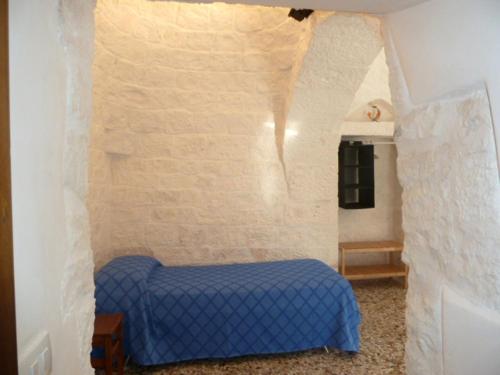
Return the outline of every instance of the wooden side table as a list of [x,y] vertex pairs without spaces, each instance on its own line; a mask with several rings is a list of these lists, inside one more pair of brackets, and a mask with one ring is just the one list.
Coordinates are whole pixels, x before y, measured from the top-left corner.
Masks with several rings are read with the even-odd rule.
[[[340,256],[340,272],[347,280],[355,280],[383,278],[402,277],[404,281],[404,287],[407,288],[408,267],[396,256],[403,251],[403,243],[396,241],[369,241],[367,242],[345,242],[339,244]],[[349,266],[346,265],[346,258],[348,254],[355,254],[358,253],[390,253],[390,262],[386,264]]]
[[119,313],[115,314],[100,314],[96,315],[94,327],[94,332],[92,340],[92,348],[103,350],[104,356],[100,358],[91,357],[91,363],[93,368],[98,369],[104,369],[106,375],[112,375],[115,369],[119,375],[124,375],[124,367],[125,361],[123,347],[123,314]]

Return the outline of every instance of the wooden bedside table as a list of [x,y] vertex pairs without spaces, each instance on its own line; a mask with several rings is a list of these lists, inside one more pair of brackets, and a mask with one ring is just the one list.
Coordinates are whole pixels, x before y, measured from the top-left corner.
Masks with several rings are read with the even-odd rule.
[[115,369],[119,375],[124,375],[124,365],[125,363],[123,347],[123,314],[119,313],[115,314],[100,314],[96,315],[94,327],[94,332],[92,340],[92,346],[93,350],[91,356],[91,363],[93,368],[98,369],[104,369],[106,375],[112,375]]

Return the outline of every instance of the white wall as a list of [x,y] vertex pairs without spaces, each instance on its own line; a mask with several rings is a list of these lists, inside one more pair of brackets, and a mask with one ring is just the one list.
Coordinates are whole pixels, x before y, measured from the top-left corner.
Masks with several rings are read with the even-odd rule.
[[443,353],[444,375],[468,375],[472,374],[489,375],[497,375],[500,368],[500,359],[498,355],[500,348],[500,342],[498,338],[500,334],[500,314],[498,310],[486,309],[482,306],[478,306],[470,297],[465,298],[456,292],[444,287],[442,295],[443,314],[442,312]]
[[412,102],[416,105],[429,101],[454,90],[480,82],[485,82],[489,92],[494,118],[497,148],[497,159],[500,160],[499,146],[500,142],[500,25],[498,21],[500,14],[500,3],[496,0],[432,0],[411,8],[385,16],[385,24],[392,37],[408,87]]
[[[394,240],[401,240],[403,236],[401,224],[401,188],[398,181],[396,166],[397,151],[394,145],[384,144],[374,145],[375,161],[375,207],[370,209],[353,210],[339,209],[339,242],[358,241]],[[375,137],[381,124],[367,122],[366,112],[367,104],[372,101],[381,100],[385,102],[390,106],[391,96],[389,85],[389,72],[386,62],[384,48],[382,50],[372,64],[350,107],[348,118],[351,119],[354,115],[357,120],[366,122],[362,123],[345,121],[342,126],[342,134],[347,135],[357,134],[350,132],[349,128],[354,126],[354,130],[363,123],[367,135],[374,135],[361,138],[377,142],[389,142],[392,138],[392,134],[388,137]],[[388,258],[387,254],[354,254],[348,257],[348,264],[365,264],[386,262]],[[381,106],[383,118],[392,119],[392,113]]]
[[[86,129],[85,114],[90,108],[85,105],[85,88],[76,101],[70,90],[78,89],[73,73],[80,72],[85,80],[85,67],[80,71],[77,63],[68,72],[69,56],[73,44],[82,36],[92,39],[92,2],[72,2],[70,7],[58,1],[15,0],[9,2],[9,17],[12,173],[14,248],[18,346],[21,375],[27,374],[27,366],[32,357],[30,349],[44,332],[48,331],[53,355],[53,371],[54,375],[79,374],[91,374],[88,358],[92,322],[93,304],[92,266],[82,193],[76,187],[85,190],[85,185],[78,172],[86,169],[86,154],[78,152],[86,149],[85,137],[75,137],[75,132]],[[89,64],[90,51],[80,44],[79,64]],[[75,10],[82,24],[74,23],[70,30],[65,29],[64,21],[71,20]],[[79,229],[78,237],[74,237],[71,226],[74,222]],[[76,204],[83,209],[83,214],[74,208]],[[72,30],[70,41],[66,32]],[[71,159],[76,160],[76,164],[67,163]]]
[[[351,104],[369,69],[382,47],[379,31],[379,19],[354,15],[338,15],[328,19],[317,27],[295,87],[287,120],[287,131],[297,135],[285,137],[284,153],[290,201],[287,211],[288,226],[281,236],[297,243],[299,248],[307,249],[313,257],[325,260],[335,267],[338,263],[338,147],[341,136],[341,125],[349,110]],[[306,242],[300,237],[301,233],[304,238],[310,237],[313,241]]]
[[[403,190],[403,225],[405,233],[405,259],[410,268],[407,308],[408,339],[406,349],[407,371],[409,375],[454,373],[457,368],[464,372],[472,362],[477,375],[496,374],[491,365],[499,360],[493,353],[489,359],[485,355],[491,346],[477,335],[473,347],[482,353],[480,363],[467,340],[475,340],[467,331],[469,326],[499,328],[486,318],[490,312],[499,308],[500,275],[498,254],[500,218],[500,192],[498,162],[498,149],[495,145],[494,125],[498,142],[500,116],[500,77],[497,70],[500,65],[500,28],[497,21],[500,14],[500,4],[496,1],[464,1],[434,0],[386,17],[388,59],[391,70],[393,102],[397,112],[398,173]],[[475,306],[474,314],[470,314],[462,336],[457,330],[467,304]],[[445,289],[458,294],[467,302],[451,302],[442,296]],[[441,96],[476,83],[480,85],[443,97]],[[474,359],[455,355],[465,351]],[[491,100],[485,95],[483,84],[488,87]]]
[[[12,183],[15,256],[17,325],[18,344],[21,349],[42,329],[47,318],[45,306],[46,294],[44,280],[47,247],[52,245],[53,238],[62,237],[60,228],[54,227],[50,229],[60,233],[54,236],[39,224],[47,221],[52,216],[46,206],[51,203],[61,211],[61,203],[57,198],[57,192],[50,192],[47,186],[41,185],[35,182],[47,172],[47,168],[43,167],[46,162],[54,162],[55,157],[45,148],[49,140],[46,129],[30,125],[38,121],[47,123],[58,115],[60,122],[64,116],[59,107],[55,96],[48,96],[43,104],[38,98],[45,96],[42,81],[35,79],[40,72],[34,71],[30,59],[23,56],[28,46],[34,46],[27,51],[34,56],[50,55],[50,50],[44,50],[43,33],[33,33],[33,29],[43,30],[44,34],[50,34],[48,26],[32,13],[32,3],[26,2],[11,2],[9,9],[10,35],[10,74],[12,166]],[[22,98],[32,98],[39,102],[32,105],[32,111],[25,110],[26,104]],[[62,146],[62,136],[54,140],[54,148],[61,150]],[[60,63],[54,61],[53,70],[61,69]],[[46,60],[44,66],[40,66],[40,70],[47,70],[49,61]],[[21,78],[25,85],[15,84]],[[40,196],[45,196],[45,200],[39,200]],[[38,11],[47,13],[46,9]],[[33,79],[32,85],[27,84]]]
[[[449,351],[448,344],[457,348],[467,346],[443,340],[443,326],[452,327],[446,319],[461,319],[460,314],[443,316],[447,301],[441,297],[445,287],[461,295],[475,305],[478,312],[500,309],[500,254],[497,249],[500,242],[500,191],[491,119],[486,92],[481,88],[476,88],[418,107],[400,119],[400,126],[396,140],[398,149],[398,172],[403,191],[403,224],[405,235],[405,245],[404,258],[410,269],[407,302],[407,327],[406,362],[408,375],[432,374],[441,375],[445,370],[443,363],[443,354]],[[477,366],[476,373],[483,375],[496,375],[486,370],[489,366]],[[488,350],[487,342],[475,342],[479,351],[482,346]],[[481,326],[481,314],[477,313],[475,325]],[[448,363],[449,368],[456,368],[458,363]],[[489,361],[497,361],[497,355]],[[465,334],[462,340],[469,340]],[[453,332],[448,337],[457,336]]]
[[[371,63],[381,48],[379,21],[373,17],[317,14],[300,24],[287,16],[289,9],[213,4],[208,5],[121,0],[115,1],[99,1],[97,10],[93,132],[91,146],[90,201],[93,249],[98,266],[116,255],[136,251],[147,251],[169,264],[240,262],[312,256],[335,264],[337,256],[336,146],[340,124]],[[315,29],[311,47],[301,68],[314,23],[327,19]],[[285,133],[285,118],[289,107],[291,113]]]

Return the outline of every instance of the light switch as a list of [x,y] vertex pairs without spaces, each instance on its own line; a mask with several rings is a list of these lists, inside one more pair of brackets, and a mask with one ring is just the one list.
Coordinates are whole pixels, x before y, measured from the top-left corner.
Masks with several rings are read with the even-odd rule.
[[37,360],[31,364],[30,369],[30,375],[42,375],[40,371],[40,368],[39,361]]
[[50,375],[52,367],[51,350],[51,345],[48,332],[42,331],[29,342],[29,344],[24,347],[19,357],[19,375]]
[[42,361],[43,365],[43,375],[49,375],[51,372],[51,357],[50,348],[48,347],[46,347],[41,354]]

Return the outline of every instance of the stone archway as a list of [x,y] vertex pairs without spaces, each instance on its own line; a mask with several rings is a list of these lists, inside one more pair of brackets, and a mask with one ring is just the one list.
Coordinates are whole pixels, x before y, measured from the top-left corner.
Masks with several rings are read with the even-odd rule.
[[[292,131],[301,131],[304,138],[292,142],[281,139],[278,144],[285,144],[284,161],[290,168],[289,185],[291,196],[287,213],[292,221],[289,230],[292,236],[283,236],[294,239],[298,247],[312,246],[317,257],[336,264],[336,259],[330,258],[330,250],[336,248],[336,234],[330,236],[331,228],[336,227],[335,214],[325,212],[335,208],[335,194],[331,194],[331,186],[336,186],[335,170],[331,171],[331,164],[336,164],[336,149],[328,146],[330,142],[337,144],[338,135],[332,128],[331,120],[336,124],[341,122],[343,114],[335,116],[328,104],[331,98],[340,100],[343,95],[353,96],[381,46],[378,33],[379,23],[376,19],[345,15],[340,15],[320,26],[319,35],[306,57],[306,67],[298,76],[297,88],[290,103],[291,120],[286,126]],[[70,328],[78,343],[79,368],[82,374],[91,372],[88,361],[94,311],[93,294],[93,266],[87,205],[89,132],[92,113],[92,66],[94,47],[94,14],[95,2],[59,0],[59,36],[65,52],[67,102],[64,132],[64,201],[68,257],[65,265],[61,284],[62,294],[61,308],[65,326]],[[335,53],[346,52],[352,40],[348,38],[344,43],[341,39],[356,30],[361,28],[356,53],[348,58],[362,57],[358,66],[352,68],[346,60],[336,64],[328,50],[333,42],[336,47]],[[314,155],[311,166],[300,159],[301,147]],[[348,75],[346,82],[328,91],[328,85],[344,74]],[[311,96],[314,91],[318,92],[316,103],[307,115],[306,106],[315,102]],[[349,101],[339,103],[344,112],[348,110]],[[330,118],[326,123],[317,119],[325,116]],[[307,128],[313,126],[318,128],[309,134]],[[321,209],[317,207],[326,200],[326,208]],[[327,156],[328,162],[320,161],[321,155]],[[277,136],[285,137],[283,131],[276,131]],[[312,214],[303,215],[313,205]],[[310,180],[309,171],[314,172],[314,178]],[[298,226],[303,227],[302,232],[294,230]],[[313,181],[319,185],[309,189]],[[329,82],[322,82],[325,74]],[[316,233],[318,237],[311,242]]]
[[[288,129],[296,132],[300,130],[304,138],[292,142],[281,139],[278,144],[285,144],[284,161],[290,169],[289,184],[291,196],[287,213],[291,219],[290,236],[283,232],[283,237],[294,239],[296,247],[312,246],[316,256],[336,265],[336,260],[330,257],[331,250],[336,248],[336,233],[330,233],[336,226],[335,195],[331,191],[331,186],[336,186],[335,170],[330,167],[336,164],[336,147],[329,149],[329,143],[338,144],[338,135],[331,123],[339,125],[345,113],[335,114],[328,103],[332,99],[341,100],[338,104],[346,113],[350,101],[341,101],[343,94],[352,98],[366,73],[371,62],[380,49],[379,21],[371,17],[340,15],[320,25],[319,35],[305,59],[307,65],[298,76],[297,88],[290,103],[291,120],[287,125]],[[70,327],[73,335],[77,337],[79,365],[82,374],[91,372],[88,362],[94,312],[93,293],[93,266],[88,215],[86,203],[88,184],[88,162],[89,134],[92,110],[92,76],[91,72],[94,48],[94,14],[95,2],[58,0],[60,39],[65,51],[66,81],[67,100],[66,105],[64,160],[64,201],[68,258],[65,265],[62,283],[62,312],[65,326]],[[341,40],[356,31],[359,38],[356,52],[338,64],[328,51],[334,42],[336,48],[333,53],[345,53],[352,46],[351,39]],[[301,147],[314,155],[311,165],[300,158]],[[328,88],[332,81],[344,75],[347,79],[340,86]],[[360,57],[359,66],[351,67],[348,60]],[[284,137],[284,131],[276,131],[277,136]],[[328,121],[317,121],[324,116],[329,117]],[[318,95],[314,101],[311,94],[316,91]],[[316,127],[315,131],[308,131],[308,127]],[[328,161],[320,161],[322,154]],[[326,208],[318,208],[326,202]],[[295,231],[298,225],[303,231]],[[311,214],[305,213],[312,207]],[[316,180],[317,186],[310,185]],[[310,104],[314,106],[306,111]],[[314,175],[311,181],[310,172]]]

